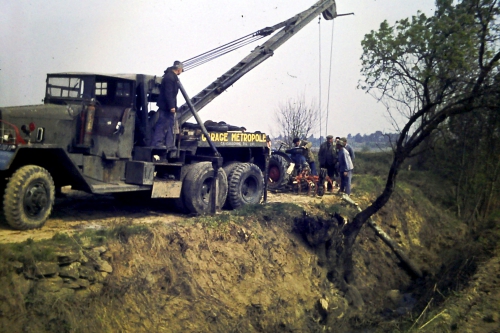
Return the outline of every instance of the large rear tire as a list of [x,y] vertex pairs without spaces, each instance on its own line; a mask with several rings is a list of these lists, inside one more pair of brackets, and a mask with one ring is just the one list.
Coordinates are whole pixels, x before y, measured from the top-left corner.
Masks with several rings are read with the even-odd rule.
[[[193,165],[187,174],[183,183],[182,196],[185,206],[191,213],[200,214],[205,214],[210,212],[210,207],[211,187],[213,180],[213,175],[214,171],[210,162],[200,162]],[[217,180],[218,180],[218,190],[217,201],[219,208],[224,205],[226,199],[228,188],[227,177],[223,168],[219,168]]]
[[4,196],[4,212],[7,223],[14,229],[23,230],[39,228],[43,226],[50,215],[53,207],[55,195],[55,188],[53,180],[49,172],[45,169],[41,167],[33,165],[28,165],[22,167],[15,172],[9,180],[7,184]]
[[[234,172],[235,169],[242,164],[241,162],[233,161],[231,162],[230,162],[223,167],[227,177],[228,183],[228,187],[231,182],[232,176]],[[226,209],[232,209],[232,207],[229,198],[226,198],[226,201],[224,207]],[[229,189],[228,191],[228,197],[229,195]]]
[[283,157],[279,155],[271,155],[269,162],[269,169],[268,167],[269,178],[268,187],[270,191],[277,190],[283,187],[288,183],[289,179],[289,175],[287,172],[289,165],[288,161]]
[[242,164],[241,162],[233,161],[231,162],[230,162],[226,165],[223,166],[223,168],[225,172],[228,179],[228,183],[230,182],[229,180],[232,174],[237,167]]
[[[179,198],[174,198],[173,200],[175,207],[175,209],[179,212],[183,214],[187,214],[191,212],[190,211],[185,204],[183,196],[181,191],[181,194]],[[183,187],[181,188],[185,189],[185,185],[184,181],[192,168],[195,165],[193,164],[189,165],[185,165],[184,167],[186,170],[184,174],[181,177],[180,181],[182,181]]]
[[228,199],[232,208],[235,209],[248,204],[259,204],[262,197],[264,188],[264,177],[259,167],[252,163],[242,163],[235,168],[231,175],[229,183]]

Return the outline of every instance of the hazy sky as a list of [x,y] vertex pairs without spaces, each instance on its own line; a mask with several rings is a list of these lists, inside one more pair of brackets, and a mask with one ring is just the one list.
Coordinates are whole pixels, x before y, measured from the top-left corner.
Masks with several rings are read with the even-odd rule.
[[[39,104],[44,96],[46,73],[63,72],[137,73],[162,75],[165,68],[171,65],[174,60],[184,60],[265,27],[270,26],[289,18],[313,5],[315,0],[82,0],[0,0],[0,106]],[[224,121],[231,124],[243,126],[252,131],[259,130],[275,134],[274,113],[280,104],[304,95],[307,102],[319,104],[321,67],[321,105],[324,112],[328,112],[328,124],[323,120],[323,136],[328,125],[328,134],[339,136],[371,133],[377,130],[394,131],[385,115],[384,107],[373,98],[355,87],[361,78],[360,71],[361,41],[366,33],[377,28],[385,18],[391,24],[400,19],[412,16],[420,10],[431,16],[435,7],[434,0],[337,0],[338,13],[355,12],[354,16],[339,17],[333,21],[314,20],[275,52],[273,56],[241,79],[201,111],[200,115],[203,120]],[[189,95],[193,96],[247,55],[255,46],[263,44],[263,40],[182,74],[180,78]],[[333,30],[333,54],[330,53]],[[179,106],[184,101],[179,93]]]

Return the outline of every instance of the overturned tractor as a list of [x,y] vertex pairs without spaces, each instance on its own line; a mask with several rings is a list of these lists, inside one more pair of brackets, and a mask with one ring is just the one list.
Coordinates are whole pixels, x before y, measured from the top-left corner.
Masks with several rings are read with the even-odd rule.
[[294,163],[293,154],[302,154],[302,148],[298,147],[285,150],[287,146],[285,142],[279,142],[278,149],[273,150],[269,162],[269,169],[268,190],[276,192],[291,192],[299,194],[315,195],[322,196],[324,195],[329,184],[333,190],[335,186],[335,180],[330,178],[324,168],[320,169],[319,175],[313,175],[307,163]]

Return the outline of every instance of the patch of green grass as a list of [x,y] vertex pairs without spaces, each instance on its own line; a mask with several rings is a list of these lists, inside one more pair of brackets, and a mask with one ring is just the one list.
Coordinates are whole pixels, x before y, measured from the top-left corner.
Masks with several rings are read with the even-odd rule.
[[[151,225],[146,225],[134,224],[131,220],[119,224],[112,228],[106,229],[100,229],[96,230],[92,229],[88,229],[80,233],[77,233],[69,237],[69,241],[76,242],[78,245],[88,247],[95,246],[99,246],[107,243],[109,239],[116,239],[124,243],[128,242],[129,238],[136,235],[145,235],[147,236],[151,235]],[[57,236],[64,240],[64,236]]]
[[410,171],[402,169],[398,176],[398,184],[402,184],[406,183],[411,184],[413,188],[417,188],[421,190],[429,200],[435,204],[438,204],[444,208],[455,207],[455,201],[451,191],[452,185],[434,172],[430,171],[426,171],[414,170]]
[[[117,239],[122,242],[127,243],[130,238],[137,235],[147,235],[147,236],[151,235],[151,231],[148,226],[144,225],[135,225],[131,224],[122,224],[115,227],[109,230],[108,231],[108,235],[113,238]],[[98,235],[94,238],[96,242],[101,244],[105,243],[107,239],[106,235]]]
[[353,191],[354,194],[359,195],[364,195],[366,194],[370,196],[377,195],[382,192],[386,182],[385,178],[376,176],[364,175],[360,175],[354,174],[353,179],[353,184],[355,184]]
[[74,241],[72,239],[68,234],[64,233],[56,233],[52,238],[53,241],[59,244],[62,243],[70,243]]
[[350,220],[359,212],[356,209],[349,205],[347,205],[343,203],[336,203],[329,205],[328,205],[324,203],[326,202],[322,201],[316,204],[316,208],[317,208],[323,211],[329,215],[333,215],[338,214]]
[[232,211],[232,214],[236,216],[254,216],[259,214],[263,208],[263,206],[259,204],[255,204],[253,205],[245,205],[237,209]]
[[491,227],[492,228],[500,223],[500,209],[497,209],[490,213],[488,218],[487,221],[487,225]]
[[303,209],[296,205],[292,203],[270,203],[262,205],[246,205],[238,209],[233,211],[233,215],[237,216],[262,218],[264,216],[292,216],[296,214],[301,213]]
[[252,222],[263,222],[267,223],[273,221],[282,221],[287,219],[292,220],[297,215],[302,213],[302,208],[292,203],[271,203],[265,204],[245,205],[237,209],[230,211],[223,211],[222,213],[214,215],[204,215],[198,216],[192,219],[188,219],[180,224],[187,225],[199,224],[208,229],[224,232],[228,230],[229,223],[233,223],[239,225],[243,225]]
[[56,250],[58,249],[52,245],[48,241],[38,242],[37,243],[30,239],[22,243],[2,244],[0,247],[0,267],[1,267],[0,271],[9,266],[8,262],[18,261],[29,266],[36,262],[42,262],[55,261],[57,257]]
[[27,250],[31,249],[31,254],[32,254],[35,261],[56,261],[56,254],[53,246],[47,245],[43,245],[37,246],[38,244],[34,245],[24,248]]
[[294,203],[267,203],[269,204],[251,205],[245,206],[233,211],[232,214],[241,224],[250,221],[254,221],[259,223],[263,223],[267,225],[271,223],[285,224],[293,222],[294,217],[301,215],[304,209]]
[[80,233],[76,233],[71,236],[72,241],[79,246],[87,247],[92,246],[97,246],[102,245],[106,243],[108,238],[115,229],[109,229],[93,230],[87,229]]
[[356,152],[355,167],[355,174],[362,174],[376,176],[381,176],[383,177],[387,175],[391,165],[393,156],[391,150],[386,152]]
[[211,216],[212,215],[204,215],[196,217],[193,221],[193,223],[198,223],[209,229],[212,229],[222,231],[226,231],[228,226],[231,221],[231,216],[229,213],[223,212],[223,213]]

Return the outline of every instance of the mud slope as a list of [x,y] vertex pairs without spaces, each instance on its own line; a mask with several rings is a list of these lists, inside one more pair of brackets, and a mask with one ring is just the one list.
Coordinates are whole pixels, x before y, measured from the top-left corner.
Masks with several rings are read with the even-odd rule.
[[[271,203],[213,217],[186,218],[154,215],[154,223],[134,225],[132,220],[111,223],[112,229],[93,231],[72,229],[71,236],[56,235],[54,239],[1,245],[0,286],[0,331],[67,332],[352,332],[398,331],[401,324],[400,318],[414,318],[416,296],[405,293],[415,282],[399,265],[398,260],[369,227],[362,230],[355,253],[357,285],[366,305],[356,310],[330,280],[319,259],[318,250],[310,247],[294,230],[294,218],[301,215],[303,210],[327,217],[327,212],[340,211],[348,217],[353,212],[341,205],[338,197],[326,196],[322,199],[280,195],[271,197]],[[431,277],[438,273],[443,261],[440,254],[454,245],[463,233],[463,225],[446,217],[417,191],[401,187],[394,199],[375,220],[400,244],[413,260]],[[47,247],[56,253],[77,251],[80,259],[74,278],[63,278],[57,290],[47,288],[47,282],[56,279],[62,269],[68,275],[67,262],[58,261],[59,268],[40,273],[40,267],[50,267]],[[98,275],[86,282],[89,268],[97,269]],[[289,197],[301,206],[279,202]],[[361,204],[366,204],[368,198],[356,197]],[[140,214],[140,221],[147,220],[147,212]],[[53,258],[70,257],[59,254]]]

